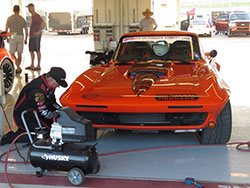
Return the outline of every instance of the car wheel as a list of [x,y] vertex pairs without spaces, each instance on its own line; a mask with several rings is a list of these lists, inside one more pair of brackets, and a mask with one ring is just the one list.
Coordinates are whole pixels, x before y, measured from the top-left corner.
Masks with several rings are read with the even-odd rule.
[[228,37],[232,37],[232,34],[229,29],[227,33]]
[[209,127],[204,128],[201,132],[199,132],[200,143],[203,144],[224,144],[228,142],[230,138],[231,134],[232,124],[232,117],[230,101],[228,101],[224,108],[218,116],[217,119],[217,124],[215,128],[207,128]]
[[4,88],[4,92],[7,93],[12,89],[14,80],[14,69],[15,71],[13,64],[9,59],[5,59],[2,63],[0,67],[3,71],[3,76]]

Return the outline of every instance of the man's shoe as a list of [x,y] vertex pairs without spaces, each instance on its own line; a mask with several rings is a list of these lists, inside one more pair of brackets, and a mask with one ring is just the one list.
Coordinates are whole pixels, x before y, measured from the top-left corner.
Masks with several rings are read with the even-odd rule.
[[16,137],[14,132],[11,131],[6,134],[4,135],[3,136],[1,139],[0,145],[10,144],[14,139]]

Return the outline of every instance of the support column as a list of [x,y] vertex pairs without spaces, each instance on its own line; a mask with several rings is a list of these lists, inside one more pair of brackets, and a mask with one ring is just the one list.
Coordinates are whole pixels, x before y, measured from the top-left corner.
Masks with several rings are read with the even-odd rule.
[[1,104],[0,111],[0,140],[3,137],[4,133],[4,120],[3,111],[3,107],[5,103],[5,95],[4,90],[3,75],[3,70],[0,70],[0,106]]

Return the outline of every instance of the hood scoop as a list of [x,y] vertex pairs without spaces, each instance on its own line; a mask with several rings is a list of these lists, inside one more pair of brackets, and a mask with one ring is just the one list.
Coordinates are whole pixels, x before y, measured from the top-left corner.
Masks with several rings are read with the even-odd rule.
[[141,62],[134,65],[128,72],[128,78],[129,76],[132,80],[132,89],[134,93],[138,96],[139,96],[146,92],[158,79],[163,78],[169,77],[170,72],[169,72],[171,64],[173,63],[165,62],[160,62],[156,61],[158,62]]
[[156,74],[152,73],[145,73],[147,72],[135,75],[133,80],[132,81],[132,89],[134,93],[138,96],[139,96],[146,92],[159,78]]

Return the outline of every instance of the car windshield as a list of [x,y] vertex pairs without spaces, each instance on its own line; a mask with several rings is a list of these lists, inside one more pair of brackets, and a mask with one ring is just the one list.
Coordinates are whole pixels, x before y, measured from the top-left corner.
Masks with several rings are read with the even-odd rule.
[[219,15],[217,20],[220,21],[224,21],[228,20],[228,16],[229,18],[228,14],[222,14],[220,15]]
[[248,14],[232,14],[230,18],[230,20],[249,20],[250,19]]
[[198,41],[197,37],[179,35],[181,36],[174,36],[133,36],[125,37],[120,40],[119,44],[114,56],[114,61],[121,61],[120,63],[124,62],[135,61],[158,60],[172,60],[183,61],[200,60],[201,58]]

